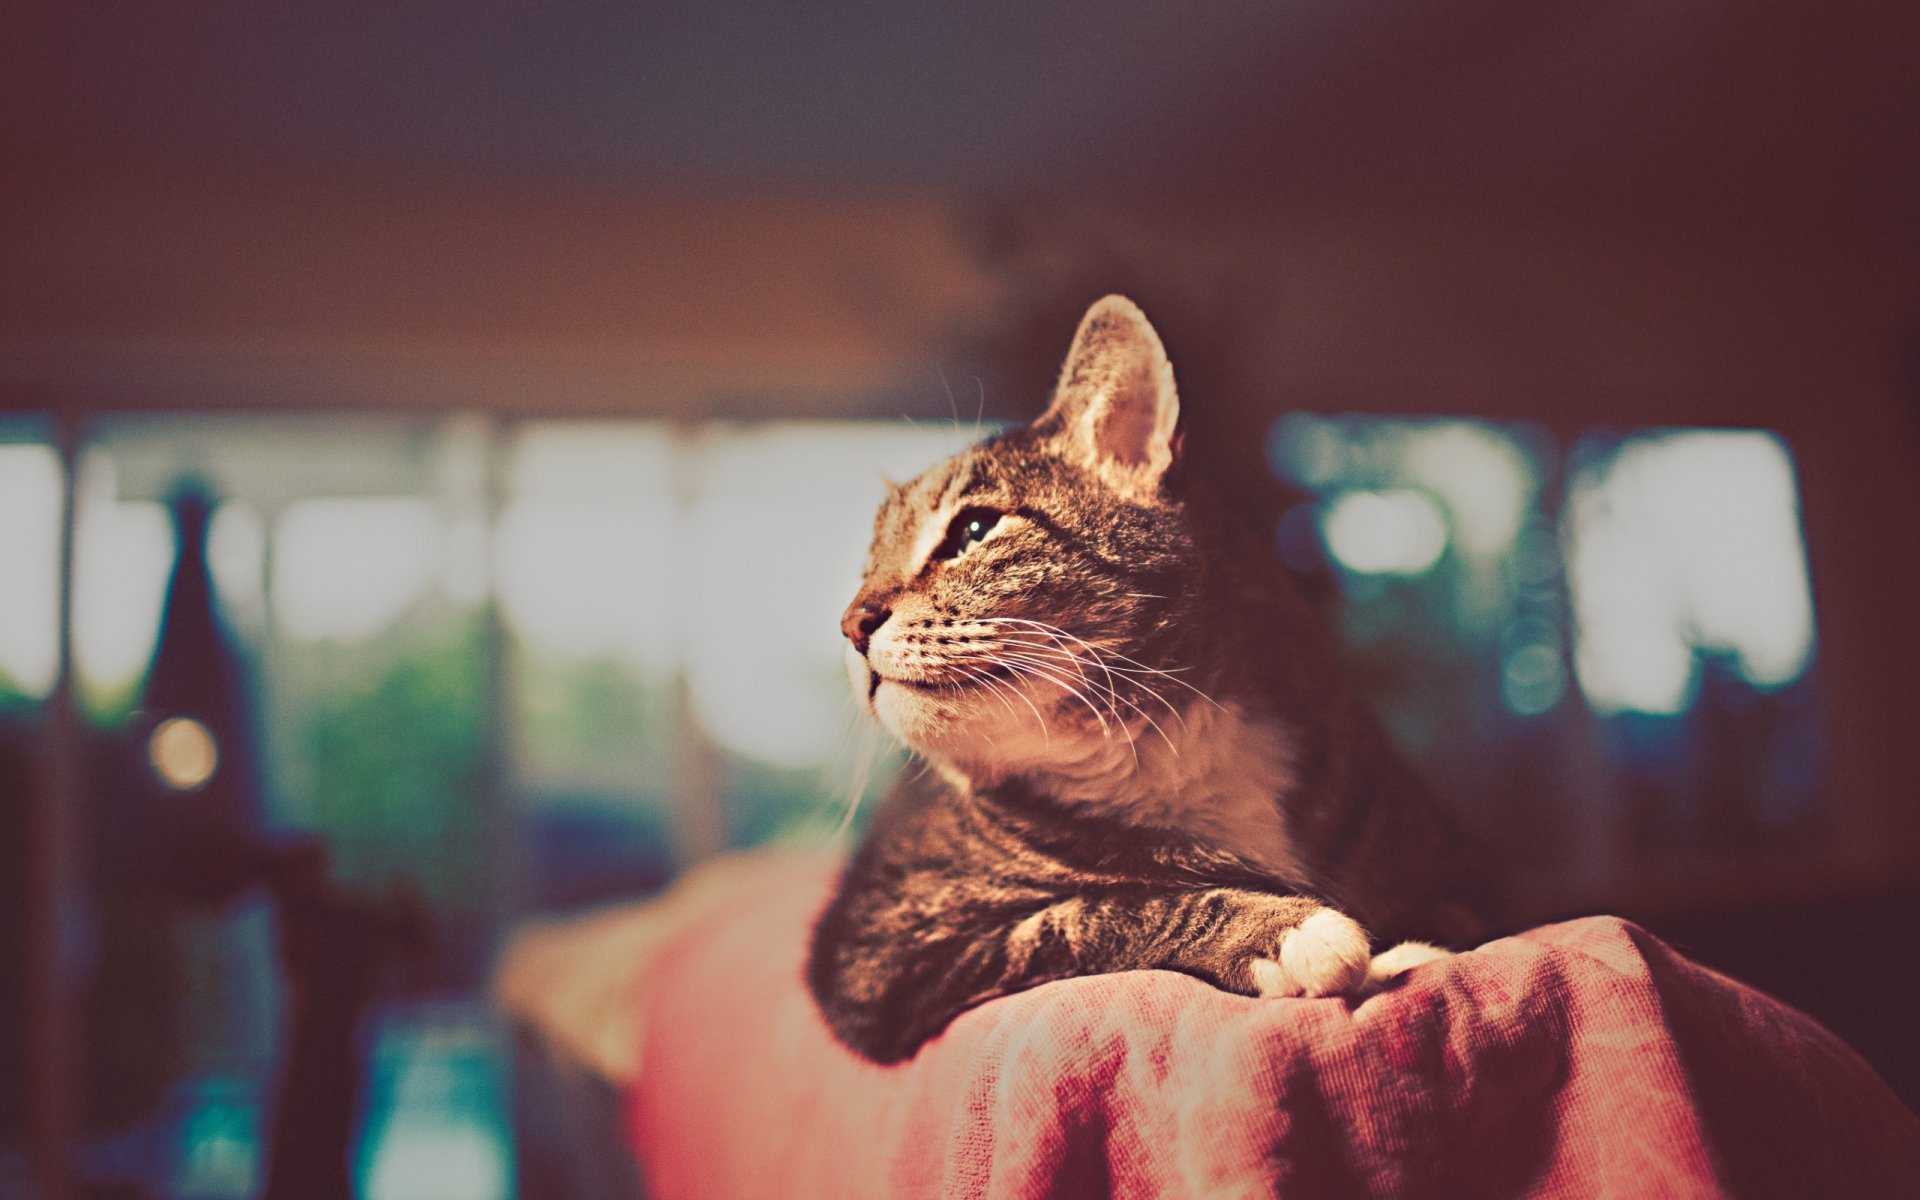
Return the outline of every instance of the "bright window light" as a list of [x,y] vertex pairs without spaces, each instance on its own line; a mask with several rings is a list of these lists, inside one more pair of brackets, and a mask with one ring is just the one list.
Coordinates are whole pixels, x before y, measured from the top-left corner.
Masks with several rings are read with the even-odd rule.
[[257,611],[264,603],[265,526],[259,513],[252,505],[241,502],[228,502],[218,505],[208,531],[208,564],[220,599],[225,606]]
[[288,505],[275,532],[272,596],[278,622],[286,632],[298,639],[361,643],[392,623],[426,594],[441,573],[447,538],[446,521],[429,501],[406,497],[311,499]]
[[1446,548],[1448,537],[1445,518],[1431,497],[1418,490],[1398,489],[1377,491],[1352,490],[1337,497],[1322,517],[1322,529],[1329,551],[1347,570],[1371,575],[1420,576],[1433,568]]
[[152,656],[175,551],[173,525],[165,508],[155,501],[116,501],[111,463],[102,456],[90,455],[83,461],[75,528],[75,591],[73,609],[75,666],[81,681],[97,692],[111,692],[133,685],[142,676]]
[[903,424],[782,424],[708,427],[686,434],[655,425],[558,425],[529,427],[516,441],[508,476],[510,498],[499,520],[495,580],[505,617],[515,636],[539,653],[580,661],[608,655],[660,675],[684,672],[695,717],[714,742],[737,754],[781,767],[813,767],[831,762],[846,733],[847,699],[837,618],[854,593],[884,476],[904,480],[979,436],[973,429],[925,429]]
[[[1445,558],[1449,567],[1441,587],[1451,592],[1451,621],[1465,639],[1484,640],[1512,615],[1515,602],[1508,560],[1520,547],[1527,522],[1536,517],[1544,435],[1520,426],[1461,418],[1414,419],[1293,413],[1276,422],[1269,435],[1268,456],[1276,474],[1314,492],[1321,500],[1318,541],[1346,573],[1412,579],[1428,576]],[[1284,553],[1299,566],[1311,563],[1319,550],[1301,541],[1298,521],[1276,533]],[[1543,685],[1530,692],[1536,704],[1550,690]]]
[[57,454],[45,444],[0,445],[0,545],[0,690],[12,690],[34,699],[44,698],[52,689],[58,660],[58,576],[62,474]]
[[359,1152],[360,1194],[371,1200],[505,1200],[513,1194],[513,1152],[504,1127],[504,1082],[500,1076],[501,1046],[486,1022],[462,1002],[387,1012],[375,1026],[367,1090],[365,1127]]
[[537,651],[572,659],[590,659],[605,654],[654,670],[667,670],[674,658],[671,552],[673,539],[671,498],[663,491],[651,500],[628,497],[584,498],[526,496],[510,503],[500,517],[497,543],[496,582],[505,618],[515,634]]
[[1597,711],[1672,714],[1691,704],[1696,649],[1731,655],[1746,683],[1766,691],[1799,679],[1811,659],[1814,641],[1813,615],[1792,463],[1781,439],[1761,431],[1682,431],[1636,437],[1574,479],[1566,519],[1568,570],[1577,633],[1575,667],[1580,686]]
[[1537,487],[1534,468],[1513,438],[1480,422],[1446,421],[1408,430],[1401,458],[1406,477],[1427,487],[1444,502],[1457,546],[1464,552],[1481,560],[1505,554],[1518,534]]
[[502,1200],[512,1194],[511,1165],[497,1135],[475,1124],[414,1121],[389,1131],[374,1159],[365,1184],[365,1194],[372,1200]]
[[1457,419],[1405,420],[1352,416],[1331,418],[1295,412],[1275,423],[1270,435],[1269,458],[1276,473],[1318,493],[1355,485],[1382,487],[1397,483],[1417,484],[1432,493],[1443,505],[1457,546],[1469,555],[1485,559],[1504,553],[1516,537],[1538,486],[1536,467],[1510,432],[1482,421]]
[[517,637],[538,653],[579,660],[608,656],[656,672],[670,671],[676,660],[673,563],[678,505],[672,434],[658,425],[536,425],[517,436],[508,472],[509,499],[497,526],[495,583],[506,621]]
[[906,479],[976,438],[972,428],[923,428],[886,424],[864,426],[791,424],[719,432],[702,442],[695,465],[698,488],[688,516],[683,559],[688,599],[682,627],[694,712],[711,737],[734,752],[784,767],[819,766],[830,762],[845,733],[848,704],[838,617],[855,592],[884,478]]

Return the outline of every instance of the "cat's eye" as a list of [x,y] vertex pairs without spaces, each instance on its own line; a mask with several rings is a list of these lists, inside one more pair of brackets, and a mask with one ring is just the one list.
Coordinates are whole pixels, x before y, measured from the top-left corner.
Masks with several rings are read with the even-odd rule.
[[986,537],[1003,516],[998,510],[982,507],[968,507],[957,513],[950,523],[946,536],[934,553],[933,558],[952,558],[958,556]]

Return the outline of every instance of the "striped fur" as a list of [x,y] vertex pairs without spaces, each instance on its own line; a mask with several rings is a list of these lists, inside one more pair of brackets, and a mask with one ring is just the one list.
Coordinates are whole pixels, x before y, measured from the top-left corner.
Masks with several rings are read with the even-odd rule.
[[[874,715],[933,765],[885,805],[814,931],[808,981],[831,1027],[851,1048],[881,1063],[905,1059],[965,1007],[1054,978],[1146,967],[1179,970],[1247,995],[1348,994],[1368,984],[1370,947],[1413,937],[1461,947],[1482,935],[1493,895],[1487,874],[1342,681],[1332,636],[1262,543],[1182,468],[1172,370],[1152,328],[1129,301],[1107,297],[1082,322],[1049,409],[1031,425],[990,439],[895,490],[879,511],[863,584],[845,619],[849,680]],[[1375,978],[1432,955],[1398,950],[1372,964]]]

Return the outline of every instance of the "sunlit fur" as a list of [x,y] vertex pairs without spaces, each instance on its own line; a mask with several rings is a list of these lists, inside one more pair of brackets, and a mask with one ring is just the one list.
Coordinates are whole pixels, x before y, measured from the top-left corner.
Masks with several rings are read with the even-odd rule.
[[[874,716],[936,768],[934,777],[888,803],[817,930],[809,978],[832,1027],[856,1050],[884,1061],[904,1056],[966,1004],[1061,975],[1163,965],[1251,995],[1326,995],[1356,990],[1367,981],[1368,933],[1467,945],[1479,932],[1485,880],[1459,855],[1459,840],[1343,683],[1333,639],[1262,538],[1217,501],[1179,459],[1172,371],[1152,327],[1132,304],[1113,296],[1093,307],[1076,338],[1050,408],[1031,425],[992,437],[893,491],[882,505],[849,629],[848,680]],[[982,537],[955,537],[968,513],[993,516]]]

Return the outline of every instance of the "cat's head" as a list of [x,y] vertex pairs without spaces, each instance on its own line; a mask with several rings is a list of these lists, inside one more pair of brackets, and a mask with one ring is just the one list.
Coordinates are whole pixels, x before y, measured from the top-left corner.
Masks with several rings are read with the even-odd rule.
[[974,778],[1067,768],[1101,746],[1171,721],[1186,684],[1179,676],[1191,631],[1199,558],[1181,496],[1179,405],[1170,361],[1153,327],[1131,300],[1111,295],[1092,305],[1077,331],[1049,408],[1029,425],[986,440],[891,491],[878,514],[862,587],[843,617],[848,674],[858,696],[882,723],[911,747]]

